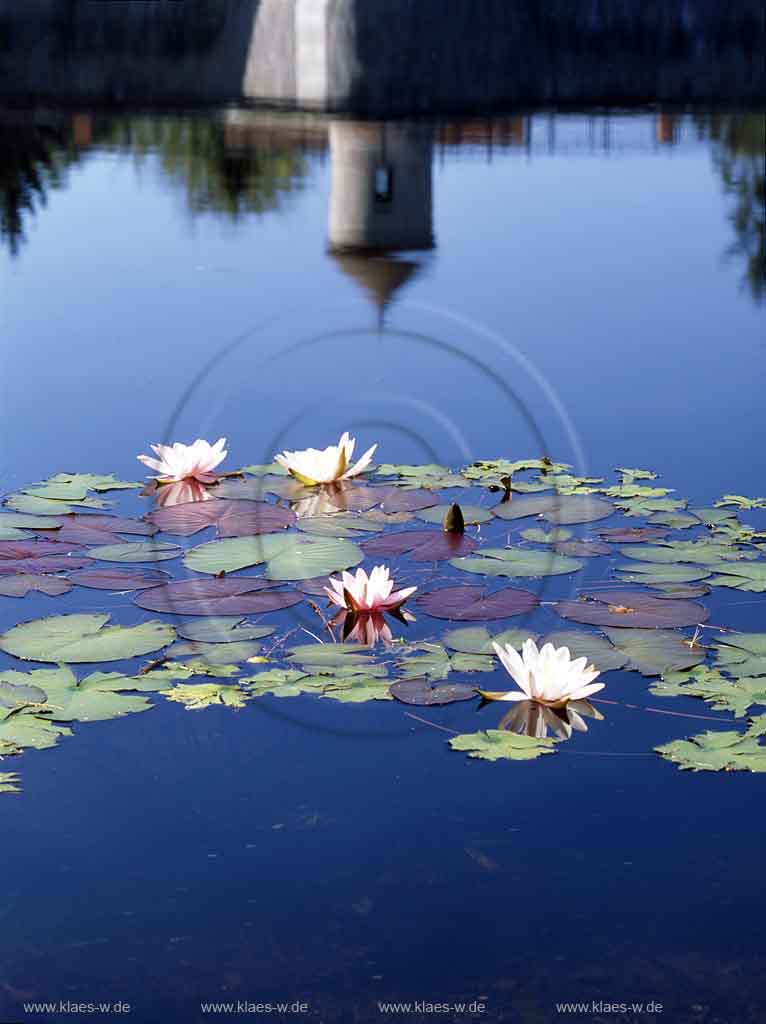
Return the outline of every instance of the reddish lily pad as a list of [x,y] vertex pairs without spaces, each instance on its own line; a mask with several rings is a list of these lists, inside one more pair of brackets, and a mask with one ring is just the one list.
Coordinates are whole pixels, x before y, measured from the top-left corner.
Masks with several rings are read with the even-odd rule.
[[389,687],[390,694],[402,703],[419,706],[442,705],[458,701],[471,700],[477,696],[477,691],[475,687],[464,684],[434,684],[425,677],[400,680]]
[[18,573],[29,573],[33,574],[57,572],[66,569],[75,569],[91,563],[87,556],[71,555],[67,552],[79,551],[79,546],[71,543],[61,543],[57,541],[47,541],[32,540],[28,541],[0,541],[0,575],[14,575]]
[[191,536],[211,526],[216,526],[219,536],[224,538],[259,535],[287,528],[296,522],[295,513],[288,508],[264,501],[211,499],[210,501],[190,503],[156,509],[146,517],[163,532],[179,536]]
[[90,544],[105,545],[113,542],[117,534],[152,536],[158,531],[158,527],[149,522],[134,518],[94,514],[78,513],[67,516],[56,535],[58,542],[68,542],[76,544]]
[[73,583],[84,587],[118,592],[148,589],[168,582],[171,575],[160,570],[139,568],[133,569],[103,568],[87,568],[70,574],[70,578]]
[[670,533],[669,529],[654,527],[616,527],[614,528],[604,528],[597,531],[599,535],[603,540],[622,544],[637,543],[663,539]]
[[415,561],[436,561],[471,554],[478,546],[478,542],[464,534],[450,533],[442,531],[424,530],[412,530],[388,534],[365,542],[361,546],[365,554],[373,556],[394,556],[406,553]]
[[210,616],[260,614],[289,607],[303,600],[303,594],[295,591],[272,591],[273,582],[260,577],[240,577],[186,580],[162,585],[142,592],[134,598],[134,603],[140,607],[152,611],[181,615]]
[[64,555],[81,547],[76,543],[63,543],[56,540],[47,541],[37,540],[26,540],[22,541],[0,541],[0,562],[9,561],[21,561],[29,558],[34,559],[51,555]]
[[591,625],[630,628],[672,628],[692,625],[706,621],[709,614],[704,606],[693,601],[659,598],[644,592],[615,590],[601,593],[582,595],[579,600],[557,602],[554,606],[557,613],[564,618]]
[[60,596],[72,590],[72,583],[66,578],[48,575],[39,575],[27,573],[20,573],[15,575],[0,577],[0,595],[10,597],[17,597],[22,598],[32,591],[36,591],[51,596]]
[[465,621],[477,621],[501,619],[530,611],[539,604],[539,600],[534,593],[525,590],[508,587],[488,594],[482,587],[466,585],[442,588],[421,595],[417,600],[418,606],[425,612],[435,618]]

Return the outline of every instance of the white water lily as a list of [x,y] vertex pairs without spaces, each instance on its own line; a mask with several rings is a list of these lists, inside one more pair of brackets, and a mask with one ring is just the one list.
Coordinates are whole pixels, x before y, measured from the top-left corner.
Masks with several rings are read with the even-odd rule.
[[340,579],[333,577],[328,578],[330,585],[325,590],[331,602],[342,608],[358,613],[395,611],[417,590],[415,586],[394,591],[394,583],[387,566],[375,566],[369,575],[361,568],[357,569],[355,574],[344,571]]
[[275,456],[275,460],[293,476],[303,484],[312,485],[327,483],[348,479],[367,470],[378,444],[370,447],[355,464],[351,465],[356,440],[345,431],[337,445],[332,445],[322,450],[310,448],[302,451],[286,451]]
[[159,456],[155,459],[145,455],[137,455],[138,460],[157,472],[157,479],[164,482],[177,482],[193,479],[201,483],[213,483],[219,478],[214,471],[227,455],[225,448],[226,438],[222,437],[212,445],[204,439],[197,439],[191,446],[177,442],[172,445],[155,444],[149,447]]
[[520,691],[481,694],[489,699],[508,701],[534,701],[551,706],[560,706],[572,700],[581,700],[603,689],[605,684],[593,682],[601,673],[592,665],[588,665],[586,657],[572,661],[568,647],[555,648],[552,643],[547,643],[539,650],[534,640],[530,637],[523,644],[521,657],[512,645],[493,643],[493,647],[505,668],[520,688]]

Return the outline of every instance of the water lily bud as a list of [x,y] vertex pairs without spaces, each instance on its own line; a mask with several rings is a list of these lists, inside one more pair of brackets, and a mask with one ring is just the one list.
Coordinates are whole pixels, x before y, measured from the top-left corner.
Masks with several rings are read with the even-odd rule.
[[463,534],[465,530],[465,524],[463,514],[459,504],[455,503],[451,505],[446,514],[443,523],[443,527],[444,531],[450,533]]

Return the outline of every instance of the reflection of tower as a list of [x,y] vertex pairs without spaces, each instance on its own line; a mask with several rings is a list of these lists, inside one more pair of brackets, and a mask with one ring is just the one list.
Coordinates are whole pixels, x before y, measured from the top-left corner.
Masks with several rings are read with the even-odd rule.
[[661,145],[673,145],[676,141],[676,132],[677,128],[675,115],[665,113],[660,113],[656,116],[655,127],[655,135],[657,143]]
[[330,125],[330,143],[332,178],[329,218],[329,248],[343,271],[356,280],[375,303],[381,316],[397,290],[408,281],[421,265],[417,260],[403,260],[393,255],[399,252],[421,252],[433,249],[432,206],[432,143],[430,127],[424,125],[336,121]]

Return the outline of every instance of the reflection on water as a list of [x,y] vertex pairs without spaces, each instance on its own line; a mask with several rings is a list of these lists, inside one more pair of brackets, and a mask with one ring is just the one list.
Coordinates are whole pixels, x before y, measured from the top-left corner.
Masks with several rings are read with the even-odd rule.
[[0,121],[0,236],[14,256],[25,239],[25,223],[44,209],[49,192],[66,186],[68,169],[98,150],[131,155],[140,161],[155,157],[165,178],[183,190],[191,212],[224,214],[235,219],[279,209],[284,199],[305,182],[310,154],[328,154],[332,172],[328,219],[328,250],[340,269],[354,280],[382,314],[392,299],[428,262],[427,253],[434,247],[432,177],[434,162],[466,150],[484,152],[490,161],[496,151],[525,152],[530,159],[575,153],[608,155],[685,149],[707,143],[728,203],[735,238],[725,255],[744,263],[743,278],[756,302],[766,295],[766,121],[761,113],[680,115],[659,111],[647,127],[647,118],[611,115],[527,115],[429,123],[367,122],[231,110],[222,115],[115,117],[83,114],[36,117],[6,114]]
[[515,703],[502,718],[497,728],[532,737],[543,738],[550,734],[562,740],[571,738],[573,731],[588,732],[588,727],[584,719],[589,718],[599,721],[603,721],[603,716],[588,700],[573,700],[560,707],[553,707],[540,704],[535,701],[520,701]]

